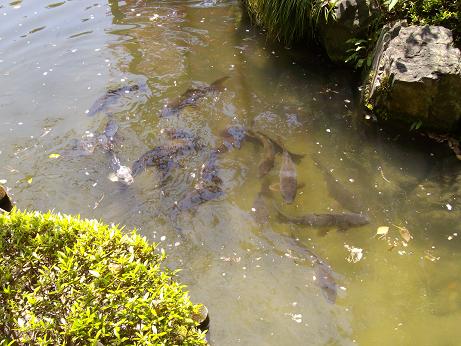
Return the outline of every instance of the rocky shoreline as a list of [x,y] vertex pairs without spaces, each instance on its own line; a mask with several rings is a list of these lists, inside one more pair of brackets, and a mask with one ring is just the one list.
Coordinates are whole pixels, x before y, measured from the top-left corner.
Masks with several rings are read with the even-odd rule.
[[[366,114],[372,114],[381,122],[430,134],[429,137],[440,136],[448,138],[450,146],[456,153],[461,130],[461,54],[461,50],[456,47],[451,30],[442,26],[430,25],[410,25],[404,20],[396,20],[383,25],[383,5],[378,1],[352,0],[340,0],[335,2],[334,8],[319,20],[316,33],[317,41],[332,62],[342,64],[353,62],[362,72],[361,101]],[[244,0],[245,4],[252,1]]]

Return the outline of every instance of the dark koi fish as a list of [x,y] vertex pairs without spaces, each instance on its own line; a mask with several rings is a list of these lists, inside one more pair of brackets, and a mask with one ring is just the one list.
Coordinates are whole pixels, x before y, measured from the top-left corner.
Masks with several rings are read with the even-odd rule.
[[97,114],[105,111],[112,105],[116,103],[122,96],[131,92],[136,91],[140,89],[140,85],[133,85],[125,86],[114,89],[109,90],[102,96],[96,100],[87,112],[86,112],[88,116],[93,116]]
[[177,99],[165,105],[161,112],[161,117],[166,117],[176,115],[183,109],[189,106],[195,106],[201,99],[205,97],[209,94],[215,92],[220,92],[224,90],[223,82],[230,77],[226,76],[215,81],[209,85],[195,88],[190,88],[183,94]]

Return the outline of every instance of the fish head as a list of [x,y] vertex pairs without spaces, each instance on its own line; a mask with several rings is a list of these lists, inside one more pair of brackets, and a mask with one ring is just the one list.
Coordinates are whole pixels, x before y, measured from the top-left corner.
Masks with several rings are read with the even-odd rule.
[[362,226],[366,225],[370,223],[370,217],[369,219],[368,215],[362,214],[356,214],[355,218],[356,220],[357,225]]
[[370,220],[368,216],[364,214],[352,213],[348,213],[344,219],[340,223],[339,227],[343,230],[347,230],[348,228],[359,227],[364,226],[370,223]]

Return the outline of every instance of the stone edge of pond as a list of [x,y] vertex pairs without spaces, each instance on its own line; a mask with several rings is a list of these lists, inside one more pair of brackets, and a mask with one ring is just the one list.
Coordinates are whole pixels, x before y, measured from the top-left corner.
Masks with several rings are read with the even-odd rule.
[[0,328],[0,344],[13,342],[22,345],[39,340],[48,340],[55,344],[72,341],[73,344],[84,344],[90,341],[99,345],[113,344],[117,342],[142,340],[145,345],[164,344],[176,344],[207,345],[206,336],[209,325],[208,311],[204,305],[192,303],[185,286],[176,281],[176,272],[164,267],[163,262],[166,257],[164,249],[157,249],[157,243],[151,244],[134,230],[130,232],[123,231],[117,226],[107,225],[98,221],[52,212],[47,213],[23,211],[14,208],[9,212],[0,212],[0,247],[2,251],[0,266],[2,273],[2,290],[0,294],[0,315],[4,316]]
[[13,204],[10,197],[9,196],[7,190],[8,189],[1,185],[0,186],[0,212],[9,212],[12,210],[13,206]]

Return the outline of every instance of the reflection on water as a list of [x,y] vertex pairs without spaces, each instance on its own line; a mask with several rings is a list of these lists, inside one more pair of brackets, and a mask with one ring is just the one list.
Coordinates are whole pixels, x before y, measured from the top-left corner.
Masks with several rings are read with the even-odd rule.
[[[6,180],[21,208],[44,210],[53,209],[134,227],[169,251],[169,265],[185,269],[178,275],[189,285],[193,299],[207,304],[211,317],[211,337],[215,344],[311,344],[391,344],[452,345],[461,335],[457,323],[461,317],[459,246],[461,231],[459,220],[461,184],[459,163],[444,149],[410,136],[385,131],[357,111],[357,77],[346,71],[329,65],[317,52],[290,49],[268,43],[260,32],[245,22],[238,1],[88,1],[51,3],[17,1],[0,3],[0,142],[1,178]],[[245,141],[238,147],[215,155],[225,129],[231,126],[252,128],[304,158],[294,162],[297,175],[297,193],[293,204],[285,204],[278,186],[282,154],[274,154],[274,168],[261,175],[260,163],[268,149],[256,141]],[[171,145],[170,129],[182,130],[196,140],[194,149],[175,159],[164,177],[157,166],[147,167],[130,186],[109,180],[115,155],[118,166],[129,166],[152,149]],[[353,211],[369,216],[370,224],[341,231],[283,222],[275,207],[290,217]],[[222,194],[174,213],[180,201],[203,182],[204,167],[212,158]],[[190,88],[200,89],[225,75],[224,90],[203,95],[180,109],[177,115],[162,117],[162,109]],[[76,143],[93,144],[87,155],[74,155]],[[116,131],[107,128],[110,119],[118,125]],[[334,297],[328,289],[332,280],[336,283]],[[131,91],[131,85],[145,86]]]

